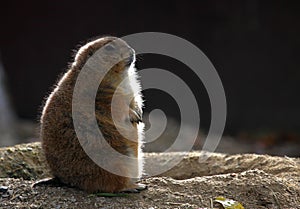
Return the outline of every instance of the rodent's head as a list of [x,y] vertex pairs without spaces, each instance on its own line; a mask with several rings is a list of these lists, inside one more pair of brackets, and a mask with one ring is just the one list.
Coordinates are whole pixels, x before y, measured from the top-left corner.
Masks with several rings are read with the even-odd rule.
[[103,37],[88,43],[80,48],[75,57],[75,61],[72,66],[80,70],[88,60],[92,58],[91,62],[93,61],[98,65],[100,65],[104,67],[108,67],[117,73],[119,73],[125,70],[132,64],[135,62],[135,53],[133,49],[124,41],[118,38],[109,36],[107,37]]

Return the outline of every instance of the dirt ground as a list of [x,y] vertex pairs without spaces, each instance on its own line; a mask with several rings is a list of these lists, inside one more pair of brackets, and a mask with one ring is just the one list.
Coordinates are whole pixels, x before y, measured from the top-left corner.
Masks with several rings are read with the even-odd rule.
[[210,206],[210,201],[216,197],[221,196],[238,201],[247,209],[261,209],[265,208],[284,209],[300,208],[300,158],[277,157],[251,154],[231,155],[204,152],[178,153],[145,153],[147,171],[153,171],[160,166],[165,167],[178,157],[184,159],[170,170],[154,177],[146,177],[141,181],[147,185],[148,189],[137,194],[131,194],[121,197],[100,197],[94,194],[88,194],[75,188],[46,186],[39,186],[32,188],[31,185],[38,179],[51,176],[40,149],[40,143],[31,143],[8,148],[0,148],[0,208],[53,208],[57,209],[68,208],[185,208],[197,209]]

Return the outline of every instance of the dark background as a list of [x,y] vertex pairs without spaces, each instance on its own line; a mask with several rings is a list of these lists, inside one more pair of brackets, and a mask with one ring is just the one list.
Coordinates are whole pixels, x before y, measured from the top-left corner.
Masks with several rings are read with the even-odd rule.
[[[228,115],[225,133],[230,134],[236,134],[242,131],[273,130],[284,132],[300,132],[300,100],[299,96],[300,78],[300,5],[299,1],[261,1],[255,0],[233,1],[124,1],[43,1],[1,1],[0,18],[1,24],[0,49],[1,57],[7,76],[8,89],[10,93],[13,105],[19,117],[37,121],[41,104],[60,74],[66,70],[68,63],[72,61],[72,50],[78,49],[79,44],[84,44],[89,38],[107,34],[121,37],[132,33],[143,32],[164,32],[179,36],[193,43],[205,53],[214,65],[223,83],[227,97],[228,109]],[[199,103],[201,118],[201,128],[208,129],[210,121],[210,105],[205,89],[199,80],[195,79],[193,74],[188,72],[183,75],[182,70],[190,71],[181,64],[170,58],[145,55],[137,64],[140,68],[151,67],[165,68],[182,76],[193,90]],[[164,93],[145,91],[146,112],[159,106],[167,110],[169,115],[177,116],[178,108]]]

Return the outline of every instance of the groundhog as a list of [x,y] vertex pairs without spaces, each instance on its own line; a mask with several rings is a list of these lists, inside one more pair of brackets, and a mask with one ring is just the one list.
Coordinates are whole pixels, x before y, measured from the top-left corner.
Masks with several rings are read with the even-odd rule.
[[[141,88],[134,65],[135,61],[135,51],[124,41],[115,37],[103,37],[88,43],[80,48],[68,70],[62,77],[46,101],[42,113],[40,135],[42,142],[42,147],[48,164],[54,177],[63,183],[90,192],[137,192],[146,188],[145,185],[136,183],[143,171],[143,165],[141,148],[143,139],[142,104]],[[86,68],[101,75],[101,80],[93,79],[93,75],[86,75],[85,86],[78,88],[82,96],[82,104],[76,100],[76,109],[75,111],[73,98],[75,93],[74,89],[80,74]],[[87,99],[94,102],[94,116],[85,113],[84,106]],[[74,124],[74,114],[78,115],[84,123],[79,128],[80,138],[76,132]],[[105,166],[99,165],[86,151],[99,155]],[[93,89],[88,86],[94,82],[100,82],[93,99]],[[99,136],[92,126],[93,116],[97,124],[97,128],[103,135]],[[122,155],[125,159],[119,160],[111,151]],[[131,159],[129,163],[127,159]]]

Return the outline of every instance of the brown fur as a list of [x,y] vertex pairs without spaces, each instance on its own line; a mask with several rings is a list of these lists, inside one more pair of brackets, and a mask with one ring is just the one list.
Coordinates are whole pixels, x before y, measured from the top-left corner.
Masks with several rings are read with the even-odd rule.
[[[78,52],[73,63],[69,69],[59,82],[56,88],[49,97],[44,108],[41,119],[41,132],[42,146],[48,163],[54,176],[58,178],[64,183],[74,186],[89,192],[117,192],[138,188],[133,179],[113,174],[103,169],[93,162],[85,152],[79,142],[75,132],[72,117],[72,96],[76,80],[80,71],[89,58],[101,47],[115,39],[114,37],[104,37],[89,43],[81,48]],[[117,101],[116,104],[118,109],[117,118],[122,125],[122,115],[127,114],[130,120],[133,125],[131,129],[126,129],[126,126],[120,128],[128,133],[131,138],[128,140],[117,131],[111,116],[111,100],[116,88],[120,83],[126,74],[127,61],[121,61],[113,67],[105,77],[98,89],[95,104],[95,112],[98,125],[104,137],[96,140],[106,140],[114,149],[123,154],[138,157],[138,148],[139,144],[137,125],[141,120],[141,109],[134,100],[129,104],[126,103],[126,99],[129,95],[124,93],[116,96]],[[136,169],[137,165],[132,168],[124,162],[115,162],[111,158],[111,163],[124,174],[128,174],[131,169]],[[124,53],[120,50],[129,46],[124,42],[121,42],[122,47],[115,52],[120,56]],[[91,120],[87,115],[81,115],[87,121]],[[123,112],[130,106],[130,113]],[[132,149],[132,153],[127,152]],[[100,152],[103,150],[96,150]]]

